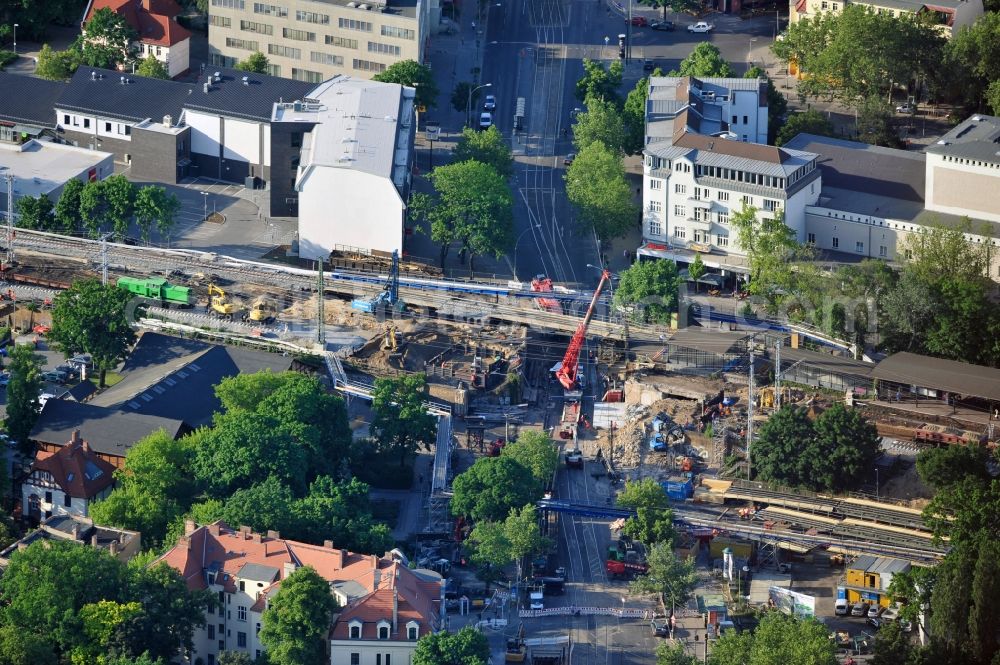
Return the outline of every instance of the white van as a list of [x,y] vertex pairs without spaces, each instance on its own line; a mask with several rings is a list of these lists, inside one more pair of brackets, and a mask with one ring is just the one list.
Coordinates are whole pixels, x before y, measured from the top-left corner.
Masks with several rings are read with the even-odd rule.
[[846,598],[838,598],[835,602],[835,615],[840,616],[846,616],[849,612],[849,604]]
[[530,601],[530,609],[535,610],[539,610],[544,609],[543,592],[531,592],[529,597]]

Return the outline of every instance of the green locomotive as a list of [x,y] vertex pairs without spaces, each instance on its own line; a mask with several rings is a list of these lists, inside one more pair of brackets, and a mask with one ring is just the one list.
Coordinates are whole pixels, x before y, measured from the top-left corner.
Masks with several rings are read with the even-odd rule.
[[191,296],[191,290],[187,287],[169,284],[165,278],[150,277],[141,279],[126,277],[121,277],[117,282],[118,287],[136,295],[163,303],[189,307],[192,303]]

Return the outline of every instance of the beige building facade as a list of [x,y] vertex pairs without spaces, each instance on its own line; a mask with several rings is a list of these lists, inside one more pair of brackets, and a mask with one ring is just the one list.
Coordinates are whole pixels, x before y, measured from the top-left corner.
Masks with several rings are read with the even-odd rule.
[[369,79],[398,61],[411,60],[423,63],[429,24],[429,0],[211,0],[209,10],[209,41],[210,61],[213,66],[231,67],[257,50],[269,59],[269,74],[318,84],[341,74]]

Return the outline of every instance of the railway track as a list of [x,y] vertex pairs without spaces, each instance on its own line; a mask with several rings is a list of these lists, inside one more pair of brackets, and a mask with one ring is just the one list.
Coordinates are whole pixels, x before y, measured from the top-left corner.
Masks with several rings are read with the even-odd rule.
[[[535,293],[510,285],[410,277],[400,277],[400,297],[410,305],[455,313],[459,317],[491,319],[529,325],[561,333],[574,333],[590,295],[571,292],[553,296],[563,301],[569,313],[561,314],[540,310],[534,304]],[[117,274],[133,273],[157,274],[214,274],[242,286],[270,287],[298,294],[315,293],[318,276],[312,271],[282,265],[243,260],[208,252],[131,246],[107,243],[108,271]],[[98,241],[19,229],[14,249],[19,253],[29,252],[43,256],[83,259],[97,266],[102,263],[102,248]],[[325,273],[325,294],[351,298],[369,296],[380,291],[388,275],[334,270]],[[625,333],[622,325],[603,318],[591,322],[592,333],[596,336],[623,338]],[[667,330],[649,325],[629,324],[630,339],[657,341]]]

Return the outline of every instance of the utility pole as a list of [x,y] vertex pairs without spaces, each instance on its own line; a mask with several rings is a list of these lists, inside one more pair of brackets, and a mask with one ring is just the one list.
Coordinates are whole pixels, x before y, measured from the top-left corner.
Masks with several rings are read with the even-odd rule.
[[100,239],[102,275],[102,284],[107,286],[108,280],[108,255],[107,240],[112,234],[109,232],[103,234]]
[[753,430],[754,406],[754,354],[752,346],[749,352],[749,388],[748,411],[748,416],[746,436],[747,481],[751,480],[751,450]]
[[14,255],[13,244],[14,240],[13,225],[13,189],[14,177],[12,173],[8,173],[4,175],[7,185],[7,209],[6,213],[7,229],[7,257],[6,262],[9,267],[14,262]]
[[776,342],[775,371],[775,406],[776,410],[781,409],[781,386],[780,382],[781,372],[781,349],[784,342],[780,339]]
[[324,301],[325,288],[324,281],[324,262],[322,258],[317,261],[318,270],[317,283],[317,342],[321,345],[325,345],[325,324]]

